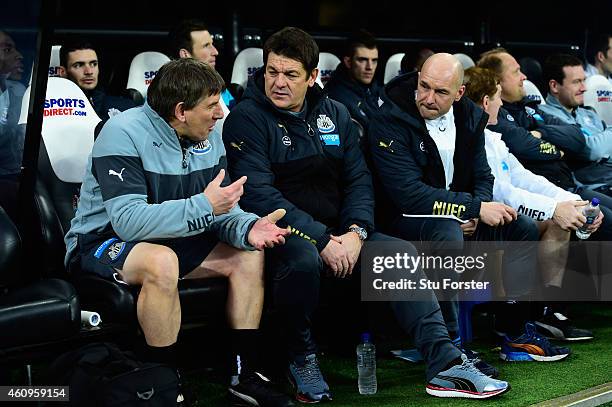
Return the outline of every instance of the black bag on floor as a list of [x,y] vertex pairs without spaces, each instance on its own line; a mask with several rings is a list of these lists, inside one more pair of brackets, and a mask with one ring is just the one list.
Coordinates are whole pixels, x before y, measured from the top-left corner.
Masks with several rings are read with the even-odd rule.
[[159,407],[176,406],[177,400],[179,381],[176,370],[166,365],[154,363],[147,363],[136,360],[132,352],[122,352],[116,345],[109,343],[93,343],[62,355],[50,365],[47,372],[48,384],[69,386],[71,406],[83,406],[102,407],[121,406],[126,407],[135,406]]

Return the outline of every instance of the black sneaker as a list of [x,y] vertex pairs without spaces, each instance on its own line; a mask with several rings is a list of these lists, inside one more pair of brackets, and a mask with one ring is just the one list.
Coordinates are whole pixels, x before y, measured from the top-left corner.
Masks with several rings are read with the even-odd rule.
[[258,406],[263,407],[283,407],[296,406],[292,400],[291,397],[275,389],[270,380],[259,373],[255,372],[247,372],[240,375],[237,383],[230,386],[229,391],[230,397],[234,405]]
[[570,324],[570,320],[562,314],[558,312],[546,313],[541,319],[535,322],[538,332],[544,336],[550,339],[566,341],[584,341],[593,339],[593,333],[589,330],[577,328]]

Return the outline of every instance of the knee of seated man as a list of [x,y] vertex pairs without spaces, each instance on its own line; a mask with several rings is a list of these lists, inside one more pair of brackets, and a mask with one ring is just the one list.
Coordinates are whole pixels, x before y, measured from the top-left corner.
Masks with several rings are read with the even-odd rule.
[[516,223],[517,232],[521,234],[522,240],[527,241],[539,241],[539,233],[536,222],[531,217],[525,216],[518,216]]
[[235,253],[228,259],[230,266],[230,273],[238,272],[244,275],[259,279],[263,278],[264,252],[255,250],[251,251],[247,250],[236,249]]
[[546,234],[549,240],[560,241],[569,241],[571,234],[569,230],[564,230],[551,219],[542,222],[544,231]]
[[171,249],[165,246],[158,246],[148,256],[147,268],[144,280],[144,282],[153,284],[163,289],[173,291],[176,289],[178,283],[179,271],[179,261],[175,252]]
[[317,279],[322,268],[322,260],[316,247],[308,241],[299,237],[291,237],[287,240],[285,245],[274,249],[273,253],[271,253],[270,266],[276,268],[275,273],[277,279],[285,276],[290,273],[311,274]]
[[463,230],[461,228],[459,223],[455,221],[448,221],[444,220],[446,221],[437,222],[433,228],[431,239],[433,241],[455,241],[460,242],[464,240]]

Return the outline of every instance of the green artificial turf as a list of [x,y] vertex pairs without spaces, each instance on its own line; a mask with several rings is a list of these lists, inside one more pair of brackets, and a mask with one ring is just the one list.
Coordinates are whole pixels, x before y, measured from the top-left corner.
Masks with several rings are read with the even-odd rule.
[[[482,357],[499,368],[502,379],[510,382],[513,389],[500,397],[485,401],[434,398],[426,394],[424,384],[424,366],[413,364],[389,357],[388,353],[382,350],[386,345],[379,346],[377,373],[378,383],[378,393],[371,396],[361,396],[357,390],[357,373],[354,358],[342,357],[330,354],[320,356],[323,371],[334,395],[334,401],[326,404],[332,407],[369,405],[369,407],[388,406],[464,406],[468,405],[489,406],[524,406],[577,392],[601,384],[612,381],[612,308],[608,305],[581,305],[573,313],[576,325],[593,329],[596,339],[592,341],[571,344],[573,354],[564,361],[553,363],[508,363],[500,361],[493,342],[476,340],[472,345],[473,349],[481,352]],[[197,400],[195,406],[220,406],[229,405],[226,395],[226,389],[219,381],[213,382],[193,372],[186,380]]]

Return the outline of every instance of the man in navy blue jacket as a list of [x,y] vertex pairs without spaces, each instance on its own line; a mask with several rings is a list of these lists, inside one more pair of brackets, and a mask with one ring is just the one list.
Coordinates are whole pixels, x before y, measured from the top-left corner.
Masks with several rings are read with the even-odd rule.
[[[535,246],[529,242],[538,240],[537,227],[532,219],[518,215],[514,209],[501,203],[492,202],[493,179],[486,157],[483,132],[489,115],[466,98],[462,98],[465,88],[463,84],[463,69],[457,59],[449,54],[435,54],[424,63],[421,72],[403,75],[388,83],[380,94],[382,102],[372,118],[369,130],[369,148],[384,198],[377,200],[388,218],[380,220],[390,233],[405,240],[446,242],[435,247],[461,247],[463,240],[519,242],[503,258],[503,281],[508,300],[500,308],[498,319],[511,340],[505,341],[502,356],[512,361],[511,355],[518,355],[526,344],[537,344],[539,350],[533,354],[520,354],[521,360],[536,359],[543,355],[548,358],[566,357],[570,352],[566,349],[553,347],[533,335],[534,326],[529,323],[529,307],[525,300],[531,294],[536,274],[536,259]],[[451,335],[458,335],[457,300],[451,297],[450,301],[442,303],[446,322]],[[443,215],[455,217],[468,223],[461,223],[454,219],[439,218]],[[426,215],[421,217],[405,217],[404,215]]]
[[[316,402],[331,398],[331,392],[320,371],[316,355],[316,346],[311,334],[311,317],[318,303],[321,274],[326,270],[343,279],[359,269],[359,258],[364,241],[383,241],[403,244],[411,255],[416,255],[414,248],[405,242],[375,232],[373,222],[374,197],[370,174],[360,149],[357,133],[344,106],[326,97],[316,83],[319,50],[312,37],[300,29],[288,27],[272,35],[264,44],[264,68],[256,73],[249,83],[242,100],[229,115],[224,126],[223,138],[226,145],[230,173],[234,178],[249,177],[240,205],[255,213],[264,213],[271,207],[286,208],[284,220],[291,228],[292,232],[282,249],[275,248],[267,252],[267,271],[273,279],[273,299],[282,316],[288,332],[289,373],[299,401]],[[455,382],[440,378],[461,378],[462,383],[468,383],[475,398],[485,398],[504,393],[509,384],[483,376],[451,342],[435,298],[431,291],[427,291],[427,300],[396,302],[392,305],[400,323],[406,331],[414,336],[414,341],[427,362],[427,393],[444,397],[466,397]],[[423,276],[420,268],[415,275]]]
[[132,100],[122,97],[114,96],[107,94],[99,83],[99,61],[97,53],[94,47],[87,40],[77,40],[72,42],[68,42],[61,47],[60,52],[60,76],[68,79],[74,82],[86,94],[98,116],[105,122],[111,117],[116,115],[121,112],[136,106]]
[[380,87],[375,80],[375,75],[378,63],[378,51],[375,38],[368,32],[361,30],[351,35],[348,40],[346,49],[340,63],[325,86],[325,90],[331,98],[345,105],[354,119],[361,124],[365,131],[368,126],[368,114],[367,110],[369,99],[377,100]]

